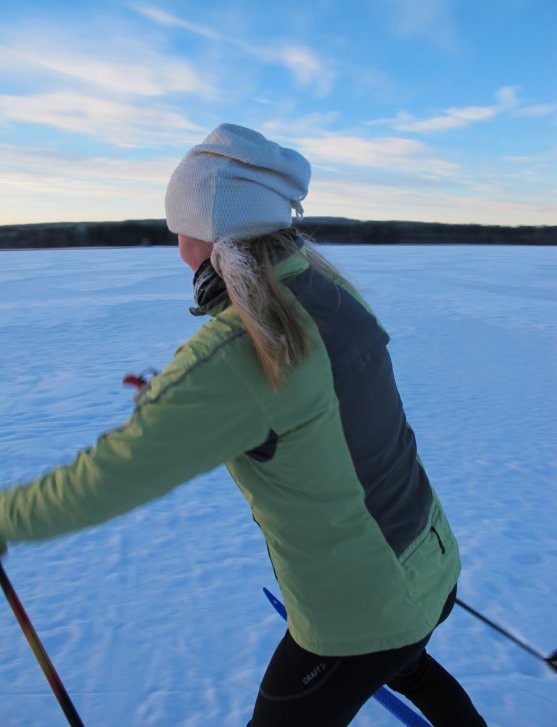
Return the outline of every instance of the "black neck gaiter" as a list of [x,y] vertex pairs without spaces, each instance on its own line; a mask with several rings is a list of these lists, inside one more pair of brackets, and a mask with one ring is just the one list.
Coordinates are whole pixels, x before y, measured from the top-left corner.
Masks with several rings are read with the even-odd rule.
[[193,279],[194,297],[197,307],[190,307],[190,311],[193,315],[198,316],[205,315],[212,306],[224,300],[227,294],[224,280],[217,273],[212,265],[209,257],[200,266],[195,273]]

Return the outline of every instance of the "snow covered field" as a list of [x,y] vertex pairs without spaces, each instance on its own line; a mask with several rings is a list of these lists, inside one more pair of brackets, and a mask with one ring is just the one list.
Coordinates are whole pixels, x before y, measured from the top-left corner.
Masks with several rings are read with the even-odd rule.
[[[392,336],[391,351],[408,416],[416,432],[421,456],[459,537],[464,568],[459,588],[460,597],[547,655],[557,647],[557,417],[557,249],[497,247],[334,247],[323,250],[361,289]],[[41,544],[13,546],[4,565],[87,727],[244,727],[262,674],[284,625],[261,594],[263,584],[277,591],[262,537],[242,498],[222,468],[174,491],[170,496],[101,527]],[[172,248],[2,252],[0,258],[0,486],[28,479],[57,464],[72,459],[78,448],[92,444],[99,433],[121,423],[131,413],[131,393],[120,385],[124,374],[152,366],[160,369],[201,321],[190,316],[191,276]],[[557,717],[557,674],[457,607],[431,641],[431,652],[463,682],[491,727],[554,727]],[[5,727],[55,727],[66,722],[6,602],[0,596],[0,726]],[[393,727],[398,723],[372,699],[354,722],[355,727]]]

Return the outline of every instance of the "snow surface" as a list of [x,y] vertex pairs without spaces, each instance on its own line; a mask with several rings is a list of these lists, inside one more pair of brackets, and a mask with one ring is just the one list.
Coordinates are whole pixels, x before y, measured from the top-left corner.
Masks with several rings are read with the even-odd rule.
[[[334,247],[324,251],[360,288],[392,335],[391,349],[401,391],[429,475],[441,497],[459,539],[464,567],[459,596],[546,655],[557,647],[556,423],[557,399],[557,249],[530,247]],[[285,627],[260,592],[264,584],[277,591],[262,537],[239,493],[222,467],[178,489],[165,498],[100,527],[44,543],[12,547],[4,565],[87,727],[244,727],[264,668]],[[122,375],[150,366],[161,367],[201,322],[189,315],[191,276],[172,248],[22,251],[1,253],[0,281],[0,483],[3,487],[32,477],[61,462],[71,461],[78,448],[92,444],[99,433],[122,423],[132,410],[130,391],[121,387]],[[464,684],[492,727],[550,727],[557,723],[557,674],[457,607],[432,638],[431,651]],[[4,727],[52,727],[67,724],[7,604],[0,605],[0,724]],[[372,699],[353,723],[357,727],[399,725]]]

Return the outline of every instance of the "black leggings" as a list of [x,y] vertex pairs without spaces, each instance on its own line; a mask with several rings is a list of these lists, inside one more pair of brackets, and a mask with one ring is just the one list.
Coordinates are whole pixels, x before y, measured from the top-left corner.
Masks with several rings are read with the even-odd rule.
[[[384,684],[401,693],[414,703],[435,727],[488,727],[464,690],[454,678],[426,652],[425,648],[431,634],[419,642],[402,648],[349,657],[322,657],[307,651],[297,645],[287,631],[272,657],[262,681],[249,727],[344,727],[350,723],[367,700]],[[444,606],[439,623],[445,619],[453,608],[456,597],[456,586]]]

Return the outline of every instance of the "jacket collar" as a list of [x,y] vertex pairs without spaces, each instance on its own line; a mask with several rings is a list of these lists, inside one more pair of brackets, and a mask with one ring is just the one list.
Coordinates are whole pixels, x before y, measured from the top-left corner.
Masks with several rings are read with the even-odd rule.
[[[230,305],[230,300],[227,294],[224,282],[216,272],[208,258],[198,269],[193,278],[194,294],[197,305],[188,309],[195,316],[209,315],[214,318]],[[300,250],[277,262],[272,269],[275,279],[279,281],[302,272],[309,267],[309,262],[305,254],[305,247],[302,243]]]

